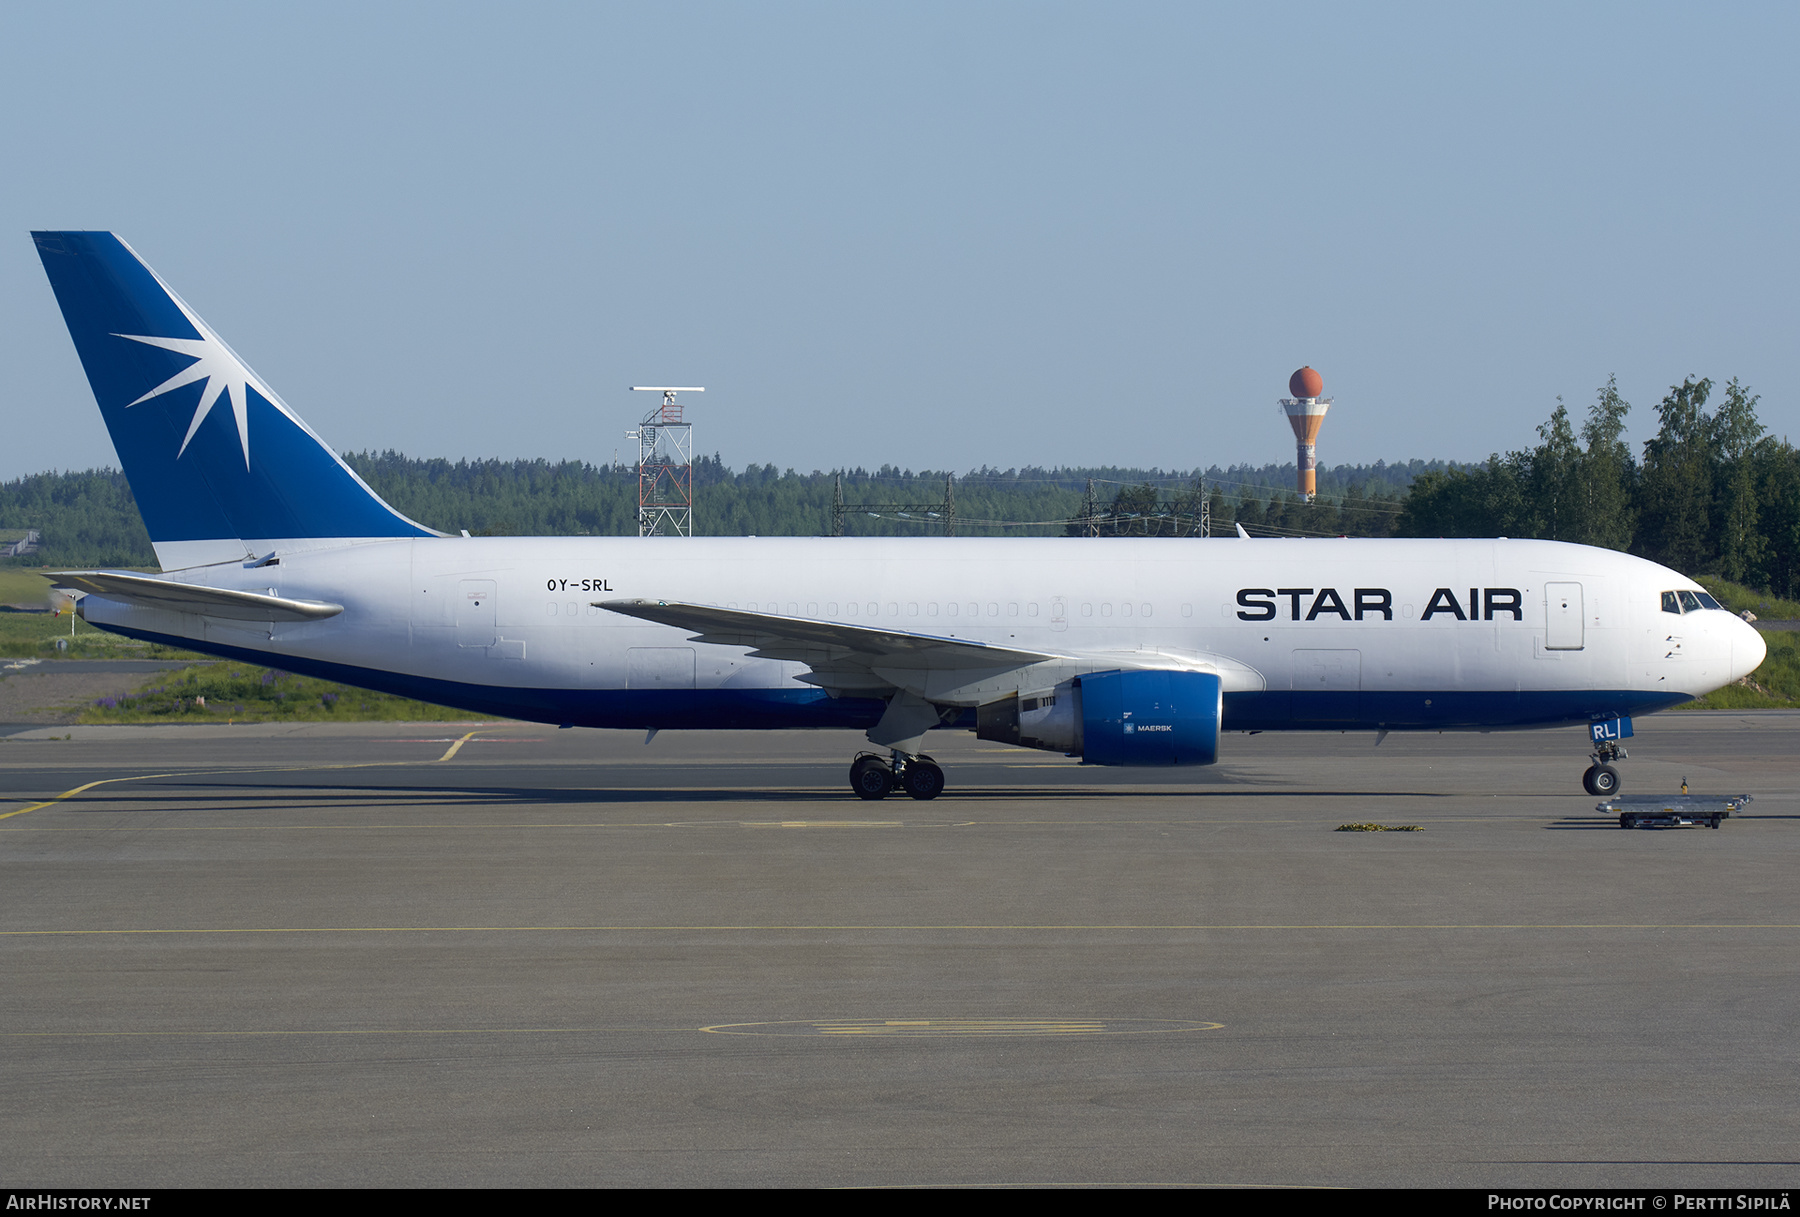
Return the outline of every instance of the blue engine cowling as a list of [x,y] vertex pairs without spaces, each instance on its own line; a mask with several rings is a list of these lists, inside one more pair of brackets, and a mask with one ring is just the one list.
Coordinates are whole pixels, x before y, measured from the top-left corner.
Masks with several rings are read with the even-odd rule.
[[1222,685],[1217,674],[1161,670],[1124,670],[1077,677],[1043,693],[1005,698],[977,708],[978,738],[1081,756],[1087,763],[1131,766],[1212,764],[1216,759],[1222,709]]
[[1137,766],[1164,765],[1207,765],[1216,762],[1222,711],[1222,683],[1218,674],[1166,670],[1129,670],[1079,677],[1082,721],[1082,757],[1086,763]]

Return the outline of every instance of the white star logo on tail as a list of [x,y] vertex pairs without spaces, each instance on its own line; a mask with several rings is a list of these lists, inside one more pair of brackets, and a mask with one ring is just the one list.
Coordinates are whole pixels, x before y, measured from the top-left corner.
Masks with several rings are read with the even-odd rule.
[[178,388],[204,379],[207,383],[177,455],[178,460],[220,397],[228,397],[248,470],[249,452],[247,421],[247,386],[254,386],[263,397],[285,413],[282,403],[212,330],[170,292],[170,296],[201,336],[196,340],[125,334],[113,335],[195,358],[194,362],[130,403],[127,408],[138,405]]

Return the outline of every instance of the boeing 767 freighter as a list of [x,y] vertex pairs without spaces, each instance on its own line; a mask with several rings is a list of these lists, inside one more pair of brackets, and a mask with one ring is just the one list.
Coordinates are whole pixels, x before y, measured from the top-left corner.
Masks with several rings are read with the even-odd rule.
[[449,536],[407,518],[381,499],[122,241],[108,232],[38,232],[36,245],[153,542],[163,573],[60,572],[58,584],[85,593],[78,611],[99,629],[485,713],[567,726],[641,729],[860,728],[882,752],[855,758],[849,784],[861,798],[938,796],[945,775],[923,750],[929,730],[971,726],[981,738],[1064,753],[1092,764],[1151,766],[1212,764],[1223,731],[1454,731],[1585,724],[1594,743],[1584,787],[1603,796],[1619,788],[1613,762],[1635,716],[1673,706],[1751,673],[1766,655],[1760,636],[1678,572],[1620,552],[1535,540],[1190,539],[509,538]]

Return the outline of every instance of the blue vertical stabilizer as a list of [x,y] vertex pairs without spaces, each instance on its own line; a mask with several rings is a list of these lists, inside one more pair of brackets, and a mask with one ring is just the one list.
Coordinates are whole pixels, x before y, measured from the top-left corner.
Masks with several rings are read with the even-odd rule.
[[120,239],[107,232],[35,232],[34,240],[163,568],[227,561],[341,540],[439,535],[400,514],[378,496]]

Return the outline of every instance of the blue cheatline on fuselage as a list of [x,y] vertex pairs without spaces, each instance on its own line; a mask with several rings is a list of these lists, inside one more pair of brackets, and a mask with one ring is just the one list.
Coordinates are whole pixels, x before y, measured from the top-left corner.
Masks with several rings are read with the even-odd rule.
[[832,698],[819,689],[607,690],[497,686],[447,680],[225,645],[109,624],[100,628],[126,636],[464,710],[529,721],[589,727],[644,729],[868,728],[880,719],[886,705],[881,699]]
[[235,538],[409,537],[438,535],[395,511],[361,481],[120,239],[106,232],[37,232],[33,238],[151,538],[158,543]]
[[[722,729],[851,728],[865,731],[880,719],[886,702],[873,698],[833,698],[819,689],[619,690],[535,688],[485,685],[379,670],[108,625],[109,632],[470,711],[531,721],[601,728]],[[1224,693],[1223,730],[1498,730],[1587,723],[1597,718],[1630,718],[1691,701],[1691,695],[1629,690],[1574,691],[1301,693],[1284,691]],[[948,723],[945,728],[972,728],[973,710]],[[1344,699],[1347,695],[1361,699],[1350,717]]]

